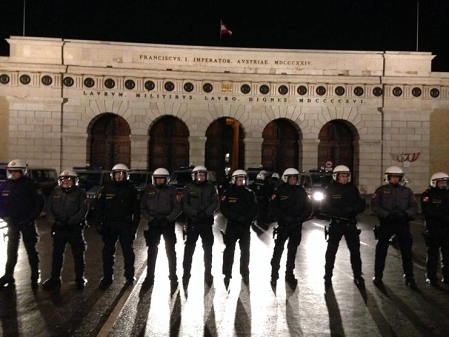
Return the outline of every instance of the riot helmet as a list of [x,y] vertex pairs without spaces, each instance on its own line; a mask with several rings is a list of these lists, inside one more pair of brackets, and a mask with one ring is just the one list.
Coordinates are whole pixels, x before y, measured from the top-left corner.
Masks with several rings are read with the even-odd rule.
[[[58,177],[58,184],[63,190],[67,191],[71,190],[74,186],[78,186],[79,179],[77,173],[70,169],[68,169],[61,172]],[[67,182],[67,181],[71,181],[72,183]]]
[[[120,182],[121,181],[128,180],[129,178],[129,169],[126,165],[122,164],[116,164],[112,169],[110,174],[112,181]],[[115,175],[117,173],[121,173],[121,176],[123,176],[123,179],[116,180]]]
[[433,174],[430,179],[430,186],[434,188],[437,188],[437,185],[438,181],[446,181],[446,183],[449,179],[449,177],[446,173],[442,172],[438,172],[434,174]]
[[349,168],[347,166],[343,165],[338,165],[333,169],[333,173],[332,176],[333,180],[338,182],[338,175],[342,173],[347,174],[348,174],[348,182],[352,181],[351,180],[351,172]]
[[170,180],[170,176],[169,171],[164,168],[158,168],[153,172],[152,179],[152,184],[155,186],[157,186],[156,182],[156,178],[165,178],[165,180],[163,184],[164,185],[168,184],[168,183]]
[[7,173],[7,177],[8,179],[12,179],[11,171],[21,171],[23,177],[27,172],[27,165],[25,161],[20,159],[15,159],[11,161],[10,161],[7,166],[6,169]]
[[282,179],[284,183],[287,183],[288,181],[288,177],[292,176],[296,176],[296,177],[299,181],[299,171],[297,169],[293,168],[288,168],[283,172]]
[[239,170],[234,171],[231,178],[231,183],[234,185],[238,184],[237,183],[237,178],[241,178],[240,177],[244,178],[243,185],[247,186],[248,177],[247,172],[241,169],[237,169]]
[[399,184],[403,183],[404,179],[404,173],[402,169],[400,167],[396,166],[391,166],[387,168],[385,172],[385,179],[388,183],[390,181],[390,177],[392,176],[396,176],[399,177]]
[[[192,171],[191,176],[193,181],[198,182],[204,182],[208,180],[208,171],[206,167],[202,166],[195,166]],[[205,178],[203,181],[201,178],[200,180],[198,175],[199,173],[203,173],[205,174]]]

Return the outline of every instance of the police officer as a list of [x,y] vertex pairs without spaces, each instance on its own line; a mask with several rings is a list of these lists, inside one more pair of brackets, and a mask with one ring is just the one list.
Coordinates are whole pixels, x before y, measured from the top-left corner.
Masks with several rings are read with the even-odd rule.
[[326,285],[330,285],[333,272],[336,254],[338,249],[340,240],[344,235],[350,254],[350,259],[352,267],[355,285],[364,286],[364,280],[362,276],[362,264],[360,254],[360,244],[359,231],[357,227],[356,215],[364,211],[366,204],[364,200],[360,196],[358,189],[351,181],[351,173],[348,167],[343,165],[339,165],[334,168],[332,177],[333,181],[325,189],[325,195],[322,205],[323,212],[331,217],[328,235],[328,244],[325,256],[325,272],[324,279]]
[[274,172],[269,179],[269,186],[270,196],[271,196],[273,192],[277,189],[281,182],[280,179],[279,173],[275,172]]
[[249,280],[250,242],[250,230],[251,224],[258,212],[258,206],[254,192],[246,187],[248,176],[244,170],[239,169],[233,172],[231,179],[231,185],[224,193],[221,199],[220,210],[223,215],[227,220],[226,230],[223,236],[225,245],[226,245],[223,256],[223,264],[222,271],[225,276],[225,284],[229,284],[230,278],[232,278],[232,269],[234,260],[235,246],[237,241],[239,241],[241,255],[240,258],[240,272],[243,282],[248,284]]
[[75,281],[78,288],[83,289],[87,281],[84,277],[85,266],[84,253],[86,245],[83,235],[83,230],[88,209],[86,193],[77,187],[78,183],[78,175],[72,170],[68,169],[61,172],[58,178],[58,186],[51,192],[47,206],[46,211],[47,222],[51,225],[51,229],[53,237],[53,255],[51,277],[41,285],[46,289],[52,289],[60,287],[61,283],[61,271],[63,263],[63,256],[68,242],[70,245],[74,259],[75,271]]
[[404,274],[404,280],[406,285],[412,288],[417,287],[414,277],[412,258],[412,237],[409,227],[409,221],[417,212],[417,202],[410,188],[401,185],[404,175],[402,169],[396,166],[390,166],[385,170],[386,179],[388,183],[377,188],[372,197],[371,204],[371,210],[379,217],[380,225],[377,229],[378,242],[376,246],[375,259],[375,275],[372,281],[376,284],[382,284],[383,273],[385,266],[385,262],[389,245],[389,240],[394,233],[398,242],[402,257],[402,262]]
[[145,239],[148,247],[147,274],[143,286],[151,286],[154,282],[154,277],[155,267],[161,235],[164,237],[165,245],[169,268],[169,277],[172,288],[176,287],[178,283],[178,279],[176,273],[176,256],[175,245],[177,241],[175,231],[175,220],[182,212],[181,198],[177,198],[177,191],[175,187],[167,185],[170,177],[169,172],[164,168],[158,168],[153,172],[152,179],[152,184],[148,184],[144,191],[141,202],[141,215],[148,223],[148,229],[144,231]]
[[209,286],[213,281],[213,277],[211,272],[212,266],[212,247],[214,242],[214,238],[212,228],[214,221],[213,215],[218,206],[218,198],[216,188],[208,180],[208,172],[206,167],[202,166],[197,166],[193,168],[191,176],[193,181],[185,186],[182,193],[183,211],[187,218],[186,237],[183,266],[183,285],[185,286],[189,283],[192,260],[196,245],[199,236],[201,236],[204,250],[204,266],[205,270],[204,277],[205,281]]
[[269,184],[267,180],[268,172],[263,170],[257,174],[256,178],[253,182],[249,187],[252,191],[253,190],[257,198],[257,201],[259,205],[259,213],[257,217],[257,221],[259,226],[269,222],[268,216],[269,210],[269,199],[272,195]]
[[424,234],[427,247],[426,274],[426,282],[431,285],[438,285],[438,279],[437,274],[438,262],[440,247],[442,256],[442,266],[443,282],[449,285],[449,192],[447,189],[447,183],[449,176],[445,173],[439,172],[432,175],[430,182],[430,188],[425,191],[421,197],[421,204],[422,212],[425,218],[426,230]]
[[128,284],[132,284],[135,280],[134,275],[135,270],[134,267],[135,256],[133,248],[133,244],[138,226],[140,221],[140,205],[138,201],[137,192],[133,185],[128,181],[129,175],[129,170],[127,166],[123,164],[117,164],[112,168],[111,175],[112,181],[104,186],[101,191],[97,201],[98,206],[95,211],[95,223],[97,227],[97,231],[101,234],[104,244],[102,253],[103,261],[103,271],[104,275],[99,284],[100,289],[106,289],[113,283],[113,271],[117,239],[120,243],[124,259],[124,275]]
[[295,168],[289,168],[284,171],[282,178],[283,182],[277,189],[272,196],[270,203],[270,209],[272,213],[277,219],[278,227],[274,229],[277,233],[274,250],[271,262],[272,269],[271,276],[271,284],[275,286],[279,275],[280,262],[285,243],[288,238],[286,270],[285,278],[286,282],[292,285],[297,285],[297,280],[294,274],[295,260],[297,249],[301,241],[302,233],[302,223],[309,218],[312,212],[312,205],[304,189],[298,185],[299,173]]
[[13,276],[18,257],[19,240],[22,234],[24,245],[26,249],[31,270],[31,284],[32,288],[37,288],[39,280],[39,258],[36,246],[38,238],[35,222],[44,208],[45,202],[43,195],[37,183],[26,176],[27,168],[25,161],[19,159],[15,159],[8,163],[6,170],[7,172],[7,180],[0,187],[0,217],[7,223],[8,229],[7,260],[5,270],[5,275],[0,278],[0,288],[14,284],[15,280]]

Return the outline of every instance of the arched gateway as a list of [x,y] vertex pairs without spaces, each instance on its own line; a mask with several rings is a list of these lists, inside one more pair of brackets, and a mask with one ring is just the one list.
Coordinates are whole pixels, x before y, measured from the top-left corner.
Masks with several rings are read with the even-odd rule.
[[102,114],[97,120],[94,121],[91,129],[90,152],[90,164],[105,169],[111,169],[115,164],[120,163],[124,164],[130,167],[131,161],[131,154],[130,129],[128,123],[121,117],[111,113]]

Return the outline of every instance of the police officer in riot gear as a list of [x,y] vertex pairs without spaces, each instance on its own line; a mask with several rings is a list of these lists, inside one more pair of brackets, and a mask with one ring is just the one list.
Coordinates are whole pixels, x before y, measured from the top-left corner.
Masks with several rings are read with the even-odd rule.
[[375,259],[375,275],[372,281],[376,284],[382,284],[383,273],[385,266],[385,262],[389,245],[389,240],[394,233],[398,242],[402,257],[402,262],[404,274],[404,280],[406,285],[412,288],[416,288],[417,286],[414,278],[412,256],[412,237],[409,227],[409,221],[417,212],[418,205],[413,193],[410,188],[401,185],[404,175],[402,169],[396,166],[391,166],[385,171],[386,179],[388,183],[377,188],[372,197],[371,204],[371,210],[379,217],[380,225],[377,230],[378,242],[376,246]]
[[278,226],[275,230],[277,233],[274,250],[271,262],[272,269],[271,276],[271,284],[275,286],[279,276],[280,262],[285,243],[288,238],[287,253],[286,271],[285,278],[286,282],[294,286],[298,283],[294,274],[295,260],[297,249],[301,241],[302,233],[302,223],[309,218],[312,213],[312,205],[304,189],[298,185],[299,173],[295,168],[289,168],[284,171],[282,178],[283,182],[274,193],[270,202],[270,210],[277,220]]
[[135,271],[134,266],[135,257],[133,244],[140,220],[140,205],[138,201],[137,192],[133,185],[128,180],[129,168],[123,164],[117,164],[112,168],[111,175],[112,181],[104,186],[101,191],[97,201],[97,207],[94,214],[94,222],[98,231],[102,236],[104,244],[102,253],[103,261],[103,271],[104,275],[99,284],[100,289],[106,289],[112,284],[113,280],[114,263],[117,239],[120,243],[124,259],[124,275],[128,284],[132,284],[135,280],[134,275]]
[[441,255],[443,282],[449,285],[449,192],[447,189],[447,183],[449,176],[445,173],[439,172],[432,175],[430,182],[430,188],[425,191],[421,197],[421,207],[425,220],[426,230],[424,234],[427,247],[426,274],[426,283],[433,285],[438,285],[438,279],[437,274],[439,253],[441,248]]
[[144,286],[151,286],[154,282],[154,277],[155,267],[161,235],[164,237],[165,245],[169,268],[169,278],[173,289],[178,285],[178,279],[176,273],[176,256],[175,245],[177,241],[175,231],[175,220],[182,212],[181,200],[177,196],[177,191],[175,187],[167,185],[170,177],[169,172],[164,168],[158,168],[153,172],[152,179],[152,184],[148,184],[144,191],[141,202],[141,215],[148,223],[148,229],[144,231],[145,240],[148,247],[147,271],[147,275],[144,281]]
[[325,272],[324,279],[326,285],[330,285],[334,267],[335,260],[340,240],[344,236],[349,250],[352,269],[355,283],[360,286],[364,286],[364,280],[362,276],[362,263],[360,255],[360,244],[359,231],[357,227],[356,215],[364,211],[366,205],[365,201],[361,198],[358,189],[351,181],[351,173],[348,167],[343,165],[339,165],[334,168],[332,177],[333,181],[326,187],[322,207],[323,211],[331,218],[328,235],[328,244],[325,256]]
[[204,276],[205,282],[209,285],[213,283],[212,268],[212,247],[214,242],[214,238],[212,228],[214,221],[213,215],[218,206],[218,198],[216,188],[208,180],[208,173],[206,167],[202,166],[196,166],[192,171],[192,182],[185,186],[182,193],[183,207],[183,211],[187,218],[186,238],[183,265],[183,285],[187,287],[191,274],[190,275],[192,260],[198,238],[201,235],[204,251]]
[[229,284],[230,278],[232,278],[232,269],[234,260],[235,246],[237,241],[239,241],[241,255],[240,258],[240,272],[243,282],[248,284],[249,280],[250,242],[250,229],[252,221],[256,217],[258,210],[258,206],[254,192],[246,187],[248,176],[244,170],[239,169],[233,172],[231,180],[231,185],[224,193],[221,199],[220,210],[224,217],[227,219],[226,230],[224,234],[224,242],[226,246],[223,256],[223,264],[222,271],[225,276],[225,284]]
[[268,218],[269,208],[269,199],[271,196],[271,192],[269,184],[267,180],[268,172],[263,170],[257,174],[256,178],[253,182],[249,187],[255,193],[259,207],[259,212],[257,218],[257,222],[259,226],[269,222],[269,216]]
[[88,209],[87,197],[85,192],[77,187],[78,181],[78,176],[74,171],[69,169],[61,172],[58,178],[58,186],[51,192],[46,209],[47,222],[51,225],[51,229],[53,237],[53,255],[51,277],[41,285],[46,289],[52,289],[60,287],[61,283],[61,273],[63,262],[63,256],[68,242],[70,245],[74,259],[75,271],[75,281],[78,288],[83,289],[87,281],[84,277],[85,266],[84,253],[86,245],[83,235],[83,230]]
[[22,235],[25,248],[27,252],[29,262],[31,269],[31,286],[37,289],[39,280],[39,258],[36,246],[38,238],[35,222],[44,208],[45,202],[43,195],[37,183],[26,176],[27,166],[24,160],[16,159],[8,163],[7,168],[7,179],[4,183],[0,185],[0,217],[7,223],[8,229],[7,260],[6,262],[5,273],[0,279],[0,288],[14,284],[15,280],[13,276],[18,257],[19,240]]

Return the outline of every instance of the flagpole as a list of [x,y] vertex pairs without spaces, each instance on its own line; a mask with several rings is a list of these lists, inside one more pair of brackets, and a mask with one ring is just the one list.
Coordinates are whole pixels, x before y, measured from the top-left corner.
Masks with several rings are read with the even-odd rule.
[[416,51],[419,51],[419,1],[417,1],[417,7],[416,28]]
[[26,0],[23,0],[23,36],[25,36],[25,31],[26,25],[25,27],[26,17]]

